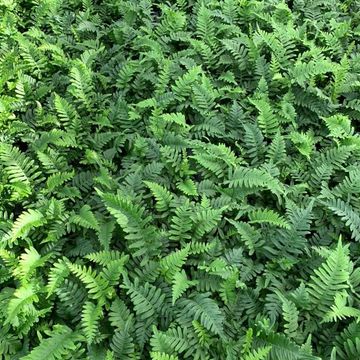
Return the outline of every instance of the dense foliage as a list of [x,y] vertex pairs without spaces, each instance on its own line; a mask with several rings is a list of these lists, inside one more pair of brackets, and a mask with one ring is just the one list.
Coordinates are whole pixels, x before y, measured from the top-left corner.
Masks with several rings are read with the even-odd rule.
[[185,0],[169,1],[131,0],[0,0],[0,357],[5,360],[104,359],[203,360],[353,360],[360,359],[360,166],[360,138],[358,131],[360,116],[360,2],[356,0]]

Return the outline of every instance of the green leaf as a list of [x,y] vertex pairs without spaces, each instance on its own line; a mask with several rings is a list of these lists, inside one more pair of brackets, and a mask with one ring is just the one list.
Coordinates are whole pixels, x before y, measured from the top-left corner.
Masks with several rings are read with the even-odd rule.
[[176,300],[180,298],[185,291],[191,286],[196,284],[198,282],[194,281],[188,280],[187,276],[184,270],[183,270],[179,272],[178,272],[173,275],[172,286],[172,301],[173,305],[175,304]]
[[28,233],[28,232],[34,228],[42,226],[46,221],[43,214],[37,210],[29,209],[21,213],[14,223],[12,228],[11,237],[11,241],[14,242],[20,238],[24,238]]
[[24,360],[33,360],[46,359],[50,360],[63,359],[63,356],[69,354],[77,349],[77,344],[82,338],[77,332],[73,332],[70,328],[64,325],[55,325],[53,331],[49,333],[50,337],[42,340],[39,346],[35,347],[27,356],[23,357]]

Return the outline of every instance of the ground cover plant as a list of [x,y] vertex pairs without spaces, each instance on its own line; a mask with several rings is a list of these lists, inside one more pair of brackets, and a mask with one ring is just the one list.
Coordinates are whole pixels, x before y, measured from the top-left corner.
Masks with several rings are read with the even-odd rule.
[[360,167],[360,44],[360,2],[356,0],[208,0],[151,1],[147,0],[0,0],[0,358],[34,360],[72,359],[235,360],[360,360]]

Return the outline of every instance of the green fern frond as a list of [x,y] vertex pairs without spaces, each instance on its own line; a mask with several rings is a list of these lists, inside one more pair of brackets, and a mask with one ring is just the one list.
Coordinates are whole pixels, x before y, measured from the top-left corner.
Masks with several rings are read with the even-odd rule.
[[135,349],[134,340],[131,334],[130,323],[126,323],[125,327],[122,329],[116,330],[112,338],[110,346],[114,353],[116,359],[132,360],[137,359]]
[[264,135],[269,136],[273,135],[277,133],[279,129],[279,122],[274,112],[269,103],[266,99],[254,99],[250,101],[257,109],[259,111],[259,115],[257,119],[258,124],[260,128],[264,133]]
[[216,301],[210,298],[209,297],[210,293],[205,293],[201,294],[197,294],[187,299],[180,299],[178,302],[178,307],[180,310],[178,316],[180,322],[183,319],[197,320],[207,329],[217,335],[221,337],[224,335],[224,317]]
[[6,317],[4,323],[4,325],[10,324],[15,327],[20,327],[20,320],[24,315],[27,316],[36,315],[37,313],[34,303],[38,302],[39,298],[36,293],[36,289],[33,284],[29,283],[19,288],[14,292],[14,296],[9,302],[6,311]]
[[47,297],[51,296],[59,287],[63,281],[67,278],[70,273],[70,271],[67,265],[67,259],[63,258],[53,265],[53,266],[50,270],[48,277],[48,282],[46,286],[47,292]]
[[17,148],[8,144],[2,143],[0,146],[0,165],[2,165],[5,171],[8,176],[10,183],[24,183],[24,185],[29,187],[34,184],[35,179],[39,181],[40,173],[37,166],[34,161],[29,158],[25,155]]
[[177,188],[181,191],[186,195],[191,196],[197,196],[198,194],[195,182],[191,179],[187,179],[183,181],[178,183],[177,184]]
[[325,203],[325,205],[345,222],[345,225],[349,227],[352,232],[352,236],[355,240],[360,241],[360,217],[357,213],[351,206],[351,205],[347,203],[340,199],[333,199]]
[[152,360],[178,360],[179,358],[177,356],[173,355],[169,355],[165,353],[155,352],[151,352],[150,355]]
[[131,283],[125,276],[125,280],[122,287],[127,290],[127,294],[129,295],[134,307],[136,314],[144,321],[156,317],[164,301],[165,296],[160,289],[146,282],[144,285],[140,285],[138,278],[135,279],[134,283]]
[[109,284],[107,280],[90,268],[76,264],[67,263],[67,265],[72,273],[80,279],[88,290],[89,297],[99,301],[103,301],[109,293]]
[[188,280],[187,276],[184,270],[178,272],[173,275],[172,286],[172,300],[173,306],[175,303],[183,294],[189,287],[196,284],[198,282],[194,281]]
[[11,235],[11,242],[15,242],[17,239],[25,237],[31,229],[42,226],[46,221],[45,217],[41,212],[37,210],[30,209],[23,212],[19,216],[15,221],[12,228]]
[[253,350],[248,354],[244,356],[244,360],[266,360],[271,350],[271,346],[266,346],[268,347],[263,347],[259,349]]
[[270,174],[264,170],[260,169],[240,167],[237,167],[234,171],[230,173],[229,178],[226,182],[230,188],[242,187],[252,189],[252,188],[263,187],[271,191],[276,194],[281,194],[284,190],[282,184],[275,178]]
[[71,221],[87,229],[99,230],[99,224],[89,205],[85,205],[80,209],[79,214],[76,214],[71,217]]
[[97,306],[91,302],[85,302],[82,312],[81,316],[82,328],[88,344],[92,344],[94,341],[98,331],[98,324],[100,319],[102,315],[102,311],[101,306],[97,305]]
[[290,225],[288,223],[284,218],[274,211],[269,209],[258,209],[260,210],[255,210],[250,212],[249,215],[250,223],[267,223],[276,226],[281,227],[286,229],[290,229]]
[[24,360],[32,360],[45,359],[54,360],[63,359],[63,356],[73,352],[75,353],[77,349],[77,343],[83,339],[77,332],[73,332],[70,328],[64,325],[55,325],[53,331],[48,332],[49,338],[43,339],[39,346],[35,347],[30,353],[30,354],[23,357]]
[[149,188],[156,200],[156,207],[158,211],[162,212],[167,211],[173,199],[173,197],[172,193],[162,186],[158,184],[152,182],[146,181],[144,181],[145,185]]
[[79,121],[79,116],[76,110],[71,103],[70,103],[65,99],[61,97],[57,94],[55,94],[54,101],[55,108],[58,116],[61,121],[64,125],[65,126],[75,127]]
[[93,93],[92,76],[90,69],[82,61],[78,60],[74,62],[74,64],[70,71],[71,85],[69,89],[70,93],[84,105],[89,110],[92,108],[91,99]]
[[168,255],[161,259],[159,264],[160,266],[161,272],[163,273],[167,280],[172,281],[175,275],[176,274],[180,272],[182,267],[185,263],[187,258],[189,255],[190,251],[190,247],[188,245],[182,249],[172,252]]
[[349,288],[349,281],[351,265],[349,254],[348,246],[343,246],[340,240],[337,246],[330,254],[325,263],[324,263],[317,269],[316,269],[311,277],[311,281],[308,286],[311,302],[314,308],[314,312],[320,316],[322,316],[328,312],[333,304],[335,295],[339,292]]
[[195,213],[192,217],[193,223],[194,221],[195,230],[194,234],[197,239],[199,239],[205,234],[209,232],[215,228],[222,218],[222,215],[226,208],[226,207],[218,209],[201,209]]
[[335,322],[347,318],[352,317],[356,318],[356,321],[359,321],[360,317],[360,310],[350,306],[347,306],[346,303],[349,295],[345,292],[340,292],[335,294],[334,305],[331,306],[331,310],[326,313],[323,318],[322,322]]

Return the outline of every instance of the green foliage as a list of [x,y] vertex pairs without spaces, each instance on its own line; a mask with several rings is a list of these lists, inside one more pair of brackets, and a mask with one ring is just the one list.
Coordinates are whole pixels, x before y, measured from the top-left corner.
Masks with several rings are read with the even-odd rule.
[[344,247],[340,240],[337,247],[337,248],[330,253],[327,258],[325,263],[322,264],[320,268],[316,269],[311,277],[311,280],[309,284],[309,293],[311,298],[311,302],[314,306],[314,312],[320,314],[330,310],[330,307],[334,301],[334,299],[338,292],[345,290],[349,288],[349,279],[352,266],[348,253],[349,252],[348,247]]
[[30,353],[29,355],[23,357],[24,360],[47,359],[53,360],[58,359],[63,359],[64,357],[76,352],[78,348],[76,344],[81,338],[81,336],[73,331],[65,325],[57,325],[52,332],[47,332],[48,338],[42,340],[39,346],[35,347]]
[[14,1],[0,0],[0,358],[6,360],[26,359],[103,360],[225,360],[355,360],[360,358],[360,266],[360,210],[359,64],[360,6],[358,1],[252,0],[100,1],[78,0]]

